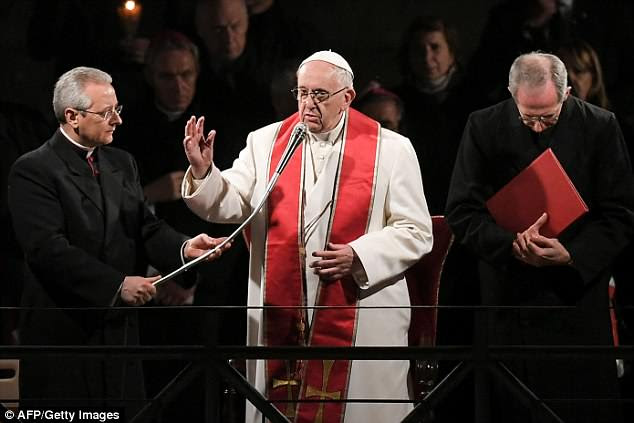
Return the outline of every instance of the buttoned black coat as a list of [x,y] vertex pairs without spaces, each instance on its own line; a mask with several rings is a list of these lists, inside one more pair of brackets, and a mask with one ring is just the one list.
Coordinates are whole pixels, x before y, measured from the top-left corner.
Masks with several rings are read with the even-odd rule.
[[[17,238],[24,251],[28,269],[21,304],[26,308],[22,314],[19,332],[21,343],[29,345],[135,345],[138,339],[137,317],[132,310],[109,310],[126,275],[144,276],[148,262],[163,271],[173,270],[181,264],[180,249],[186,237],[172,229],[154,216],[146,207],[136,165],[131,154],[109,146],[98,147],[97,154],[100,174],[95,179],[86,161],[59,130],[39,148],[20,157],[12,168],[9,179],[9,207]],[[23,400],[33,399],[33,404],[42,404],[39,398],[82,399],[78,405],[113,404],[112,399],[143,398],[143,380],[139,361],[108,358],[104,360],[90,360],[59,358],[52,352],[44,350],[40,356],[21,360],[21,395]],[[54,404],[66,405],[55,399]],[[139,405],[130,403],[132,409]]]
[[[609,315],[608,284],[612,261],[631,239],[634,228],[634,185],[628,154],[620,128],[614,114],[570,96],[564,104],[557,124],[540,134],[534,133],[519,120],[519,112],[512,99],[473,113],[465,128],[452,178],[446,211],[449,222],[458,239],[479,256],[481,298],[485,305],[507,306],[572,307],[565,310],[546,309],[498,310],[490,314],[488,335],[491,343],[522,345],[609,345],[613,343]],[[487,210],[484,203],[548,147],[552,150],[589,208],[588,213],[560,234],[559,240],[574,259],[571,266],[534,267],[522,263],[512,256],[512,243],[516,235],[497,225]],[[614,396],[616,389],[616,372],[614,360],[582,360],[576,357],[557,360],[542,359],[515,361],[513,368],[524,383],[541,398],[598,398]],[[612,421],[613,403],[554,404],[564,421]],[[498,397],[494,407],[503,409],[512,403]],[[508,408],[505,417],[530,414]]]

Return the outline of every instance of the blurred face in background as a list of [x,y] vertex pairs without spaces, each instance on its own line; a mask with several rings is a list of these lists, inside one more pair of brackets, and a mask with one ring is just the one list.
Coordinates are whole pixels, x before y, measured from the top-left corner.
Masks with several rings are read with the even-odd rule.
[[573,51],[564,52],[562,59],[566,65],[569,79],[574,90],[575,95],[583,100],[588,100],[592,92],[596,85],[600,84],[597,67],[599,67],[598,58],[590,52],[591,47],[587,46]]
[[433,81],[441,78],[447,75],[449,71],[453,66],[455,61],[454,55],[451,51],[444,33],[440,31],[424,32],[421,31],[416,34],[410,45],[409,53],[410,63],[413,72],[417,79]]
[[196,30],[204,42],[207,50],[212,59],[224,62],[232,62],[241,56],[246,46],[248,26],[248,14],[244,0],[217,0],[212,2],[204,1],[198,3],[196,18]]
[[198,76],[198,67],[195,58],[191,51],[184,49],[172,49],[159,53],[153,63],[148,64],[149,69],[147,74],[148,82],[152,86],[156,101],[161,108],[170,112],[182,112],[186,110],[192,102],[196,92],[196,83]]
[[558,50],[558,55],[564,63],[567,69],[570,83],[573,88],[573,94],[579,98],[604,108],[610,108],[610,103],[606,91],[599,57],[591,45],[581,40],[577,40],[569,44],[564,45]]
[[382,127],[398,132],[400,127],[401,116],[401,112],[395,101],[389,98],[382,98],[368,102],[358,110],[379,122]]
[[577,71],[570,69],[568,72],[569,79],[574,89],[576,96],[583,100],[588,100],[589,94],[594,82],[593,81],[593,76],[590,70],[585,70]]

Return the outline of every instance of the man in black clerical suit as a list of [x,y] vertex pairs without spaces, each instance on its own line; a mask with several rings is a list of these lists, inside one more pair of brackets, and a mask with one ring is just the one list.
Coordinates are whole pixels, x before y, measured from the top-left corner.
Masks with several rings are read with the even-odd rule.
[[[60,126],[53,136],[39,148],[20,157],[13,166],[9,178],[9,208],[16,236],[24,252],[27,268],[21,305],[27,307],[21,317],[19,333],[21,343],[29,345],[129,345],[138,342],[137,318],[134,313],[106,309],[113,304],[139,306],[150,300],[157,293],[153,283],[158,277],[144,278],[148,262],[165,273],[181,265],[185,259],[196,257],[217,244],[218,240],[202,234],[191,239],[177,232],[155,217],[145,205],[136,165],[130,154],[109,146],[116,128],[122,123],[120,106],[108,74],[94,68],[78,67],[63,74],[56,83],[53,101],[55,114]],[[116,401],[144,398],[140,362],[123,359],[91,360],[61,358],[44,351],[41,356],[22,358],[20,379],[21,406],[124,406],[128,416],[141,404]],[[85,307],[107,307],[100,310],[84,310]]]
[[[536,308],[519,310],[499,309],[490,312],[488,336],[491,343],[521,345],[611,345],[613,341],[609,317],[608,284],[611,263],[620,251],[630,242],[634,228],[634,185],[629,158],[620,128],[613,113],[596,107],[570,95],[565,66],[557,56],[541,53],[531,53],[517,57],[509,72],[509,88],[512,98],[471,115],[465,129],[453,174],[448,200],[446,214],[458,240],[474,251],[479,258],[482,300],[486,306],[571,306],[570,309]],[[555,238],[542,237],[539,230],[549,216],[544,215],[522,233],[512,233],[497,225],[484,203],[547,148],[551,148],[589,208],[589,212]],[[578,422],[620,421],[618,404],[608,401],[570,401],[575,398],[617,399],[615,359],[558,358],[503,361],[541,399],[564,399],[545,403],[565,421]],[[509,390],[493,383],[492,388],[492,416],[486,421],[547,421],[519,406],[517,400],[509,395]]]

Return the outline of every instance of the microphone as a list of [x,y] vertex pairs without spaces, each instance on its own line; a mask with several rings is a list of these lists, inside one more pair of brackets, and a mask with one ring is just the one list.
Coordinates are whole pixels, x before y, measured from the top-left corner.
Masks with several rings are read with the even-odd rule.
[[280,160],[274,173],[279,175],[283,170],[292,156],[294,152],[303,140],[307,132],[307,126],[303,122],[299,122],[295,127],[291,134],[289,142]]
[[257,205],[249,217],[228,237],[215,247],[170,273],[154,282],[153,285],[157,287],[167,281],[187,271],[191,268],[222,248],[238,236],[241,232],[253,219],[264,205],[277,181],[295,151],[305,138],[307,131],[307,127],[303,122],[299,122],[294,128],[287,145],[273,175],[266,188],[265,192]]

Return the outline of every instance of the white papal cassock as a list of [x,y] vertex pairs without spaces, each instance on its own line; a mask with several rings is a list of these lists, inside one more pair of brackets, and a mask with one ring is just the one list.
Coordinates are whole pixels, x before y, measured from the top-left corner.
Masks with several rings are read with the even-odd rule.
[[[424,196],[419,165],[413,148],[408,139],[389,130],[380,129],[375,189],[372,200],[367,233],[349,243],[359,258],[365,272],[355,273],[360,306],[403,306],[403,308],[361,308],[358,313],[355,346],[407,346],[410,319],[409,296],[403,273],[432,248],[431,221]],[[248,217],[263,195],[269,178],[269,158],[281,121],[252,132],[247,139],[247,144],[231,168],[221,172],[215,166],[204,180],[193,180],[190,168],[183,182],[182,195],[189,208],[205,220],[223,223],[239,223]],[[316,260],[311,255],[313,251],[325,249],[330,204],[347,127],[347,115],[343,116],[336,128],[325,134],[309,134],[301,151],[306,197],[304,220],[306,227],[306,265],[307,305],[314,305],[319,279],[307,265]],[[352,362],[348,391],[348,399],[408,399],[407,378],[409,362],[405,360],[357,361]],[[266,214],[263,208],[251,225],[251,237],[248,306],[263,306],[263,291]],[[411,404],[350,403],[346,406],[344,423],[380,423],[399,422],[412,408]],[[248,309],[247,345],[263,345],[263,313],[261,309]],[[247,364],[247,378],[261,392],[265,392],[265,362],[252,360]],[[248,404],[246,422],[261,423],[261,415]]]

